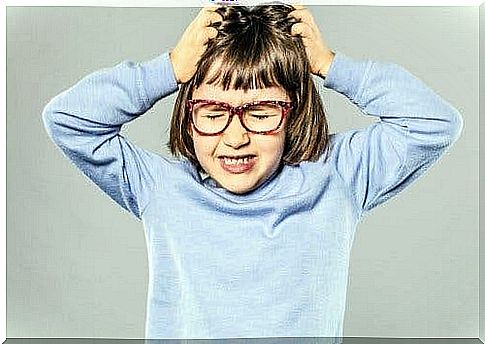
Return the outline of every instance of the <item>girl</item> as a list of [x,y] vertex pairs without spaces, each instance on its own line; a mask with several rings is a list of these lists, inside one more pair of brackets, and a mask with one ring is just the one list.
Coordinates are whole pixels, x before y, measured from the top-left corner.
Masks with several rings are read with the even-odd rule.
[[[173,50],[145,63],[126,62],[91,74],[49,102],[42,115],[50,137],[73,163],[115,201],[143,222],[149,259],[149,280],[146,338],[300,337],[342,337],[350,252],[357,224],[369,211],[398,193],[426,171],[459,138],[463,120],[457,111],[404,69],[393,64],[355,60],[329,48],[322,39],[310,13],[305,8],[286,5],[204,8],[188,28]],[[179,90],[172,118],[169,147],[179,159],[169,159],[137,147],[120,135],[122,125],[141,116],[158,101]],[[381,120],[363,129],[329,135],[323,106],[312,80],[312,73],[324,79],[324,86],[344,95],[365,113]]]

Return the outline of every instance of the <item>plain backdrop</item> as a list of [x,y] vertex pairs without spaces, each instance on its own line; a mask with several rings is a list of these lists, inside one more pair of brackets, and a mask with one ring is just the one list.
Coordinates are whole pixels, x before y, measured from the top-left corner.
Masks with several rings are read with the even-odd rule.
[[[143,338],[144,334],[148,270],[143,225],[112,201],[74,167],[51,142],[43,126],[41,112],[49,100],[91,72],[117,64],[124,60],[145,61],[173,48],[186,27],[199,10],[192,8],[16,7],[7,8],[7,337],[66,337]],[[396,197],[374,210],[361,224],[356,235],[352,253],[344,336],[415,337],[476,337],[478,333],[478,131],[478,13],[478,7],[424,7],[310,6],[311,10],[329,47],[355,58],[368,58],[401,64],[463,113],[464,126],[461,138],[425,175]],[[146,114],[123,129],[123,134],[136,144],[165,156],[171,110],[175,99],[174,94],[159,102]],[[372,123],[373,119],[362,115],[359,110],[342,96],[323,87],[319,87],[325,103],[332,132],[362,127]]]
[[[479,283],[480,289],[479,296],[480,294],[479,303],[479,338],[483,341],[485,341],[485,267],[485,254],[484,249],[480,250],[479,269],[479,273],[480,279]],[[482,2],[479,9],[479,14],[480,18],[479,22],[479,46],[479,56],[485,56],[485,3]],[[485,230],[481,229],[484,226],[480,227],[479,244],[481,248],[485,247]],[[485,167],[485,159],[479,159],[479,169],[483,178],[484,175]],[[483,107],[485,103],[485,92],[481,91],[479,97],[479,102],[481,105],[481,109],[483,113]],[[479,136],[484,137],[485,131],[485,120],[480,122]],[[479,85],[480,83],[480,89],[485,89],[485,82],[484,73],[482,72],[480,75]],[[480,60],[479,71],[485,71],[485,62],[482,57]],[[485,194],[485,183],[481,183],[479,186],[480,194]],[[485,140],[481,139],[480,142],[480,150],[485,151]],[[479,213],[483,213],[482,208],[485,212],[485,205],[483,201],[480,205]]]

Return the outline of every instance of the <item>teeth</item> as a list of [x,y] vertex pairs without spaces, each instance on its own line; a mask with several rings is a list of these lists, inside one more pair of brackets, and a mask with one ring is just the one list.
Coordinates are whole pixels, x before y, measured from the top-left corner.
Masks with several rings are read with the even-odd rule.
[[225,164],[229,165],[233,165],[246,164],[248,163],[250,158],[248,157],[241,159],[242,158],[236,159],[234,159],[225,157],[224,160]]

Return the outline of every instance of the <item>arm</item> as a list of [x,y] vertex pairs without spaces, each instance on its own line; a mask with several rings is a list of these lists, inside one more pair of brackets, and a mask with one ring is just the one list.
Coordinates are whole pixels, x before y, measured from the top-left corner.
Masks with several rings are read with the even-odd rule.
[[379,117],[379,121],[362,130],[353,130],[336,135],[333,140],[332,153],[337,171],[347,184],[355,200],[359,211],[363,214],[397,194],[429,169],[458,138],[463,126],[463,120],[459,112],[406,70],[394,64],[369,61],[356,61],[341,54],[337,54],[330,68],[324,85],[344,95],[361,109],[365,114]]
[[295,6],[295,10],[289,14],[300,21],[292,26],[292,33],[302,38],[309,61],[312,73],[325,78],[325,86],[342,94],[359,107],[365,114],[379,117],[380,121],[363,130],[354,130],[335,135],[332,139],[331,155],[338,174],[342,177],[354,199],[358,211],[361,215],[392,197],[419,177],[457,140],[462,130],[463,122],[461,115],[455,109],[403,68],[393,64],[368,61],[355,61],[341,54],[334,54],[326,45],[309,11],[302,6]]
[[115,201],[139,219],[148,199],[149,191],[159,175],[169,175],[170,166],[166,160],[159,156],[137,147],[120,135],[121,127],[148,111],[157,101],[173,92],[177,89],[177,82],[187,82],[195,72],[200,57],[205,50],[207,41],[218,33],[211,25],[221,19],[219,14],[215,12],[216,7],[207,7],[202,9],[198,15],[187,28],[174,50],[145,63],[124,62],[112,68],[98,71],[89,75],[72,87],[54,98],[48,103],[43,112],[43,120],[48,133],[54,142],[77,167]]
[[112,68],[100,70],[85,77],[75,85],[54,98],[48,103],[43,112],[43,118],[46,129],[52,140],[73,163],[77,167],[115,201],[138,218],[144,202],[142,188],[154,181],[155,166],[161,157],[135,146],[119,134],[122,126],[148,111],[158,100],[176,90],[177,85],[168,54],[164,54],[145,63],[124,62]]

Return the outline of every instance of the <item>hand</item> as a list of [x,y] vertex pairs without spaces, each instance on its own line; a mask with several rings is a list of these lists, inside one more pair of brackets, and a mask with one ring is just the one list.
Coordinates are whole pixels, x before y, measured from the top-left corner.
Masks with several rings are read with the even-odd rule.
[[291,30],[291,34],[295,36],[299,35],[302,38],[309,61],[311,70],[313,74],[325,77],[327,74],[334,57],[335,53],[328,48],[321,36],[318,28],[314,21],[313,17],[307,9],[300,5],[294,5],[295,9],[287,15],[297,19],[301,22],[292,25]]
[[221,15],[216,12],[217,6],[210,6],[202,9],[194,20],[188,26],[174,49],[170,52],[170,56],[176,79],[178,83],[184,83],[190,80],[196,71],[198,62],[200,58],[206,50],[206,43],[211,39],[217,36],[218,30],[210,25],[214,23],[223,21]]

